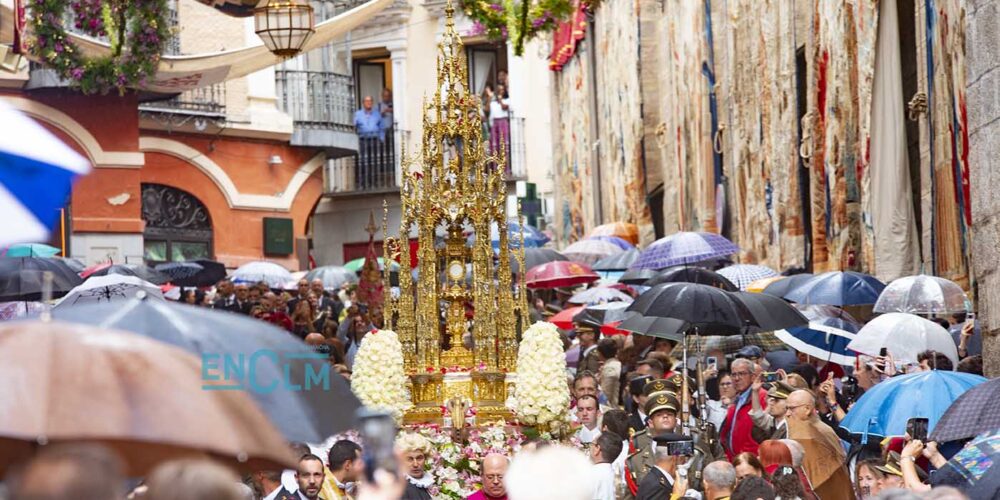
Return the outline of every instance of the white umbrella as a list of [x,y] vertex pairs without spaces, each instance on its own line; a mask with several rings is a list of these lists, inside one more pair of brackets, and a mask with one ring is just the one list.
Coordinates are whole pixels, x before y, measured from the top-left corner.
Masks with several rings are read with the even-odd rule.
[[57,303],[53,308],[60,308],[71,307],[75,305],[105,302],[124,301],[135,297],[142,291],[148,298],[156,300],[164,300],[163,294],[158,286],[133,276],[110,274],[103,276],[93,276],[80,285],[74,288]]
[[948,314],[966,311],[969,300],[962,288],[957,284],[949,280],[939,277],[921,274],[897,279],[891,282],[880,294],[873,310],[878,313],[899,312],[918,314]]
[[956,345],[948,331],[935,322],[907,313],[888,313],[877,317],[864,326],[858,333],[856,337],[847,347],[853,351],[870,356],[877,356],[882,348],[886,348],[895,360],[905,363],[917,363],[917,357],[922,351],[932,350],[945,354],[956,366],[959,361]]
[[243,265],[236,269],[230,276],[234,283],[256,283],[262,281],[267,283],[270,288],[278,289],[283,287],[287,282],[293,279],[291,273],[283,267],[275,263],[266,261],[255,261]]
[[594,287],[574,294],[567,302],[575,304],[593,305],[612,302],[624,302],[631,303],[634,299],[630,296],[616,289],[607,287]]
[[593,239],[584,239],[571,244],[560,252],[572,261],[578,262],[590,265],[607,257],[625,252],[622,248],[608,241]]

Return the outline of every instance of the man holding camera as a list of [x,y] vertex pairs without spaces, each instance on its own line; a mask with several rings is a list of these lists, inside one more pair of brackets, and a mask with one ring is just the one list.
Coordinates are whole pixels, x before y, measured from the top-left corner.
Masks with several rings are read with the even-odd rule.
[[652,438],[656,445],[653,453],[654,461],[653,466],[639,484],[635,496],[636,500],[659,500],[667,498],[679,498],[683,496],[692,496],[701,497],[697,493],[688,489],[688,481],[687,477],[688,469],[685,465],[694,453],[694,444],[690,437],[672,433],[665,433]]

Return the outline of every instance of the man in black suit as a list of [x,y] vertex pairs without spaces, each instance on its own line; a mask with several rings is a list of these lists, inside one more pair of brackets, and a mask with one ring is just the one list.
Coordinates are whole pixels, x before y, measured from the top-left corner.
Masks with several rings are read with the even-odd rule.
[[693,444],[690,438],[679,434],[669,433],[652,437],[657,446],[654,453],[655,465],[639,484],[635,500],[660,500],[666,498],[671,498],[671,492],[680,497],[688,494],[687,469],[678,470],[678,466],[685,464],[690,457],[675,451],[670,443],[679,444],[683,442],[692,443],[689,449],[693,449]]
[[629,383],[629,393],[633,402],[634,410],[629,415],[629,437],[633,436],[637,433],[646,429],[646,415],[644,412],[644,408],[647,398],[644,392],[645,385],[654,379],[650,376],[646,375],[642,375],[632,379]]
[[327,317],[336,322],[338,319],[343,309],[343,304],[332,295],[325,290],[321,279],[317,278],[312,280],[310,284],[310,290],[317,298],[317,309],[320,311],[327,311]]

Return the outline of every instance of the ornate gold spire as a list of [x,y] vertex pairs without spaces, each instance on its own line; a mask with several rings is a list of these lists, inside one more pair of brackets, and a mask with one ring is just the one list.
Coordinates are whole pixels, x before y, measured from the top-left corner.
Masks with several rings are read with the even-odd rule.
[[[473,371],[472,380],[488,379],[498,387],[477,385],[477,393],[503,398],[503,373],[515,370],[518,330],[524,324],[526,299],[520,292],[524,285],[513,286],[508,236],[507,187],[504,178],[505,157],[490,154],[482,133],[481,98],[469,91],[464,48],[453,22],[454,9],[449,1],[445,10],[445,33],[438,47],[437,86],[432,97],[424,102],[423,132],[418,155],[402,154],[401,221],[398,239],[385,237],[385,259],[398,257],[404,268],[410,261],[409,234],[416,228],[419,277],[414,284],[408,272],[400,272],[398,297],[386,300],[386,324],[398,333],[403,346],[406,370],[413,376],[413,392],[417,409],[444,402],[420,400],[442,391],[427,390],[428,372],[437,373],[441,368]],[[494,257],[490,228],[495,224],[499,229],[499,256]],[[518,244],[516,259],[523,265],[523,251]],[[471,336],[472,350],[465,346]],[[492,403],[476,400],[478,406]]]

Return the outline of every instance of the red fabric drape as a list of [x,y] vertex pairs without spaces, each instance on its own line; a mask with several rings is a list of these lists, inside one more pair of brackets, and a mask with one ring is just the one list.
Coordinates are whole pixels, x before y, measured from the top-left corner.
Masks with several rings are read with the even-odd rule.
[[551,70],[559,72],[575,53],[578,42],[585,38],[586,28],[586,8],[582,1],[578,1],[575,11],[568,20],[559,24],[553,34],[553,47],[549,57]]

